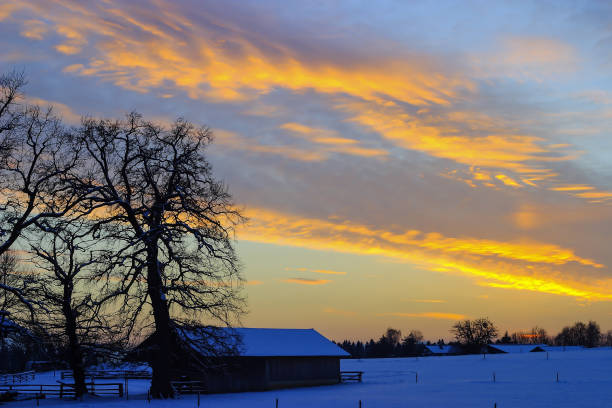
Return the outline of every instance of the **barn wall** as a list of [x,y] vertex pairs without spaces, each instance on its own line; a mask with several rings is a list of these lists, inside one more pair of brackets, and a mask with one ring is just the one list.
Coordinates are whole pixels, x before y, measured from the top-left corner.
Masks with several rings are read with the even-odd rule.
[[201,378],[207,385],[208,392],[215,393],[257,391],[281,388],[335,384],[339,382],[340,363],[339,358],[319,357],[266,357],[256,358],[240,357],[231,359],[223,372],[207,373],[202,373]]
[[267,389],[266,370],[266,359],[240,358],[228,359],[228,363],[224,370],[215,372],[204,373],[203,376],[204,381],[207,385],[208,392],[213,393],[255,391]]
[[268,388],[274,388],[295,387],[300,386],[317,385],[334,384],[339,382],[340,364],[339,358],[329,357],[283,357],[279,358],[270,358],[267,360],[268,368]]

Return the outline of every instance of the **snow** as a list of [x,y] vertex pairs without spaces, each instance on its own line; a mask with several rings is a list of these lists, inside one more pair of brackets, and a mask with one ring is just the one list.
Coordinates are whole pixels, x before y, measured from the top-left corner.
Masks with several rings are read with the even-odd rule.
[[[487,354],[485,358],[481,355],[381,359],[341,360],[342,370],[355,370],[364,371],[363,383],[356,383],[249,393],[201,395],[201,407],[230,408],[275,408],[275,399],[279,398],[279,408],[357,408],[359,399],[363,402],[363,408],[469,408],[492,408],[496,402],[498,408],[524,407],[543,408],[609,407],[612,400],[612,353],[610,348],[575,351],[551,351],[547,359],[546,353]],[[164,407],[197,408],[197,396],[189,395],[170,401],[146,401],[146,392],[150,382],[145,380],[129,380],[129,400],[108,397],[102,398],[89,397],[83,401],[61,401],[54,398],[40,401],[40,407],[107,408],[131,407],[136,408],[160,408]],[[53,383],[59,376],[53,377],[53,372],[37,375],[35,383]],[[6,405],[17,407],[34,407],[35,401],[24,401]],[[491,379],[495,372],[496,382]],[[559,382],[555,381],[559,372]]]
[[230,336],[237,335],[242,343],[238,346],[239,354],[246,357],[270,357],[293,356],[318,356],[347,357],[351,355],[349,354],[319,333],[313,329],[282,329],[260,328],[218,328],[226,333],[225,338],[230,340]]

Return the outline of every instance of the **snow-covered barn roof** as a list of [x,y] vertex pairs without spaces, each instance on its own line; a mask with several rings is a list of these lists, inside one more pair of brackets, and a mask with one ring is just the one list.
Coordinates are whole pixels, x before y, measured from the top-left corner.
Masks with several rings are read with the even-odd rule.
[[[236,347],[238,355],[248,357],[346,357],[351,355],[313,329],[284,329],[262,328],[215,328],[225,336],[225,342],[236,342],[231,338],[239,338]],[[199,341],[197,331],[183,331],[195,345]]]
[[523,353],[532,352],[533,350],[538,348],[542,349],[547,345],[537,344],[488,344],[489,347],[500,351],[504,353]]
[[454,354],[458,352],[458,350],[456,346],[452,345],[441,345],[435,344],[433,345],[425,345],[425,348],[431,352],[435,354]]
[[555,346],[541,345],[540,347],[545,351],[549,352],[566,351],[578,351],[586,349],[582,346]]

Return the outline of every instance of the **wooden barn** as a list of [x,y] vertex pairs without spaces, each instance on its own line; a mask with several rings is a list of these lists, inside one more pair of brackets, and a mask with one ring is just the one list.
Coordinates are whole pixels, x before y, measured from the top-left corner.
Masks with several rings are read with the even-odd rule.
[[[226,328],[199,328],[178,330],[183,350],[173,358],[172,377],[178,380],[199,381],[208,393],[255,391],[294,387],[336,384],[340,382],[340,359],[351,356],[332,342],[313,329]],[[147,360],[148,352],[154,343],[151,336],[138,346],[134,354],[141,360]]]

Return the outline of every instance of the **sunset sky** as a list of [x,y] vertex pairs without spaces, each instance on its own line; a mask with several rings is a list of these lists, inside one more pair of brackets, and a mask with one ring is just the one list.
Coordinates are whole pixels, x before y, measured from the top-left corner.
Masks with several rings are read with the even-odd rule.
[[458,319],[488,316],[503,330],[522,330],[539,324],[552,334],[577,320],[595,319],[606,330],[612,327],[612,5],[602,1],[284,1],[240,0],[140,1],[0,0],[0,56],[2,72],[23,68],[29,81],[26,90],[29,103],[52,104],[68,124],[78,124],[81,115],[118,117],[133,109],[162,124],[179,117],[210,126],[217,136],[209,154],[217,178],[223,179],[250,221],[237,232],[237,245],[244,267],[250,313],[243,318],[244,326],[314,328],[333,339],[378,337],[387,327],[420,329],[427,339],[450,338],[449,327]]

